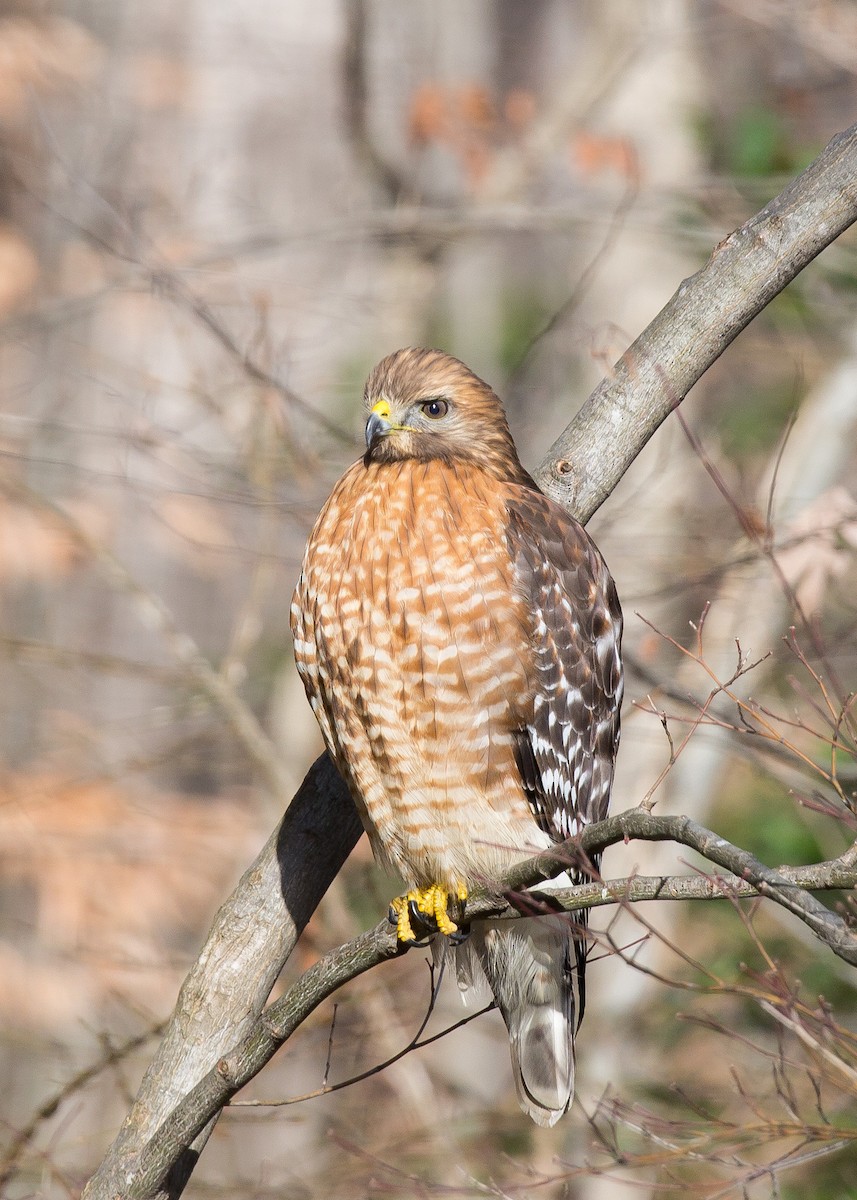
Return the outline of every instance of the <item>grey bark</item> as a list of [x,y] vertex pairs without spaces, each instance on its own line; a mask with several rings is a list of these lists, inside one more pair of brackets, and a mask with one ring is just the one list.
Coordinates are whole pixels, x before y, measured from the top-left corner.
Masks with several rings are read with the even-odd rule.
[[[342,779],[325,754],[313,764],[277,828],[215,918],[202,951],[182,986],[173,1016],[156,1055],[140,1085],[137,1098],[109,1152],[82,1194],[87,1198],[129,1196],[130,1180],[138,1169],[137,1158],[168,1115],[218,1059],[244,1037],[258,1015],[303,929],[363,830]],[[212,1128],[207,1128],[176,1153],[168,1179],[162,1179],[159,1195],[180,1196]]]
[[[857,847],[834,861],[805,868],[771,870],[745,851],[685,817],[660,817],[636,808],[586,828],[579,837],[549,853],[518,865],[506,878],[505,898],[475,889],[467,901],[470,917],[516,917],[515,897],[527,886],[552,877],[580,853],[587,858],[616,842],[631,838],[674,841],[691,848],[724,869],[724,875],[617,881],[591,884],[551,894],[551,912],[559,901],[570,911],[592,906],[669,898],[709,899],[764,895],[805,921],[821,940],[852,965],[857,966],[857,936],[836,913],[832,913],[806,889],[853,887],[857,881]],[[256,1074],[322,1001],[345,983],[403,952],[388,921],[384,922],[319,959],[288,992],[251,1023],[249,1031],[187,1092],[129,1167],[125,1183],[128,1200],[143,1200],[155,1194],[171,1164],[184,1162],[187,1147],[228,1102]],[[526,916],[533,913],[533,892],[527,893]]]
[[[199,959],[182,988],[168,1031],[117,1139],[83,1193],[86,1200],[100,1200],[120,1196],[180,1196],[198,1155],[211,1117],[203,1105],[188,1125],[170,1117],[180,1097],[204,1088],[212,1069],[254,1024],[304,925],[360,835],[357,818],[343,784],[324,756],[314,764],[280,826],[218,914]],[[739,332],[823,249],[857,219],[857,125],[835,137],[817,159],[784,192],[715,248],[706,266],[682,284],[668,304],[627,351],[553,445],[535,475],[542,488],[584,523],[598,509],[651,436]],[[257,1036],[276,1040],[282,1031],[265,1026]],[[223,1080],[230,1088],[237,1078],[227,1062]],[[188,1128],[199,1140],[188,1148]],[[784,878],[770,884],[781,889]]]
[[792,279],[853,222],[857,213],[857,125],[836,136],[817,159],[766,207],[718,244],[703,268],[681,284],[671,300],[629,348],[548,451],[534,476],[542,489],[585,523],[605,500],[651,436],[732,341]]

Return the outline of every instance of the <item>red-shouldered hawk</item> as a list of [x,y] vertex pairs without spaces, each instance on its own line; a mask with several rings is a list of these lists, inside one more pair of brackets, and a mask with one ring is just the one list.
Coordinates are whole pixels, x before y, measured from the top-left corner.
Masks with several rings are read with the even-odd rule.
[[598,550],[581,526],[541,492],[520,464],[501,403],[490,387],[454,358],[435,350],[405,349],[384,358],[366,381],[366,453],[337,483],[310,537],[291,612],[297,665],[328,749],[349,786],[378,860],[402,875],[410,891],[393,904],[400,940],[439,930],[443,952],[454,955],[462,988],[487,981],[507,1026],[520,1104],[539,1125],[552,1125],[569,1108],[574,1086],[575,983],[582,1017],[587,943],[565,915],[477,924],[467,942],[452,917],[462,912],[469,886],[499,879],[506,868],[606,816],[619,733],[622,616],[613,582]]

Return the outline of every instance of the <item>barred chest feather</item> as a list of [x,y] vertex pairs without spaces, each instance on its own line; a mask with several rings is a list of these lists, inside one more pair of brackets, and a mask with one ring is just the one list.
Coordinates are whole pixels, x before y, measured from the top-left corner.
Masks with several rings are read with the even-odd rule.
[[465,487],[453,464],[409,460],[387,464],[355,464],[334,490],[313,531],[292,609],[297,664],[328,747],[349,785],[377,854],[416,886],[442,881],[450,886],[499,873],[512,859],[524,857],[551,842],[533,820],[516,761],[516,732],[531,721],[536,687],[530,612],[514,578],[514,565],[506,544],[508,515],[503,485],[469,465]]

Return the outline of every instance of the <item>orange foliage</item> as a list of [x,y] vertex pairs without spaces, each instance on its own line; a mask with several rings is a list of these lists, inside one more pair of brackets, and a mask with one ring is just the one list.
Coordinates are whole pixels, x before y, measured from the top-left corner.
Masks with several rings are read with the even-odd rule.
[[425,84],[415,90],[412,97],[409,114],[409,135],[411,142],[417,145],[423,145],[433,141],[447,140],[448,131],[447,96],[440,86],[433,84]]
[[491,133],[495,130],[497,123],[497,114],[488,92],[484,86],[476,84],[471,84],[460,87],[455,97],[456,108],[462,122],[474,130],[481,130],[485,133]]
[[572,141],[572,154],[576,165],[583,174],[591,176],[606,171],[614,171],[624,178],[632,182],[639,178],[639,162],[636,148],[627,137],[599,135],[582,130],[576,133]]
[[19,234],[7,226],[0,226],[0,317],[4,317],[24,304],[31,296],[39,279],[39,264],[32,246]]
[[[259,846],[245,807],[236,799],[131,793],[105,782],[76,783],[46,774],[5,778],[0,795],[0,894],[18,898],[18,923],[7,923],[9,939],[0,942],[0,1011],[5,1021],[38,1028],[42,1023],[86,1019],[111,995],[133,995],[135,1003],[160,1010],[170,1003],[175,983],[170,968],[189,933],[195,941],[224,891]],[[22,988],[31,998],[22,1006]]]
[[151,111],[172,109],[185,105],[193,93],[195,82],[193,67],[181,59],[153,53],[141,53],[130,57],[127,68],[128,86],[134,100],[141,108]]
[[532,93],[524,89],[512,89],[506,96],[504,101],[503,110],[506,121],[511,128],[521,130],[531,123],[536,114],[536,100]]
[[224,565],[223,552],[234,548],[234,542],[216,507],[203,498],[179,493],[168,493],[157,499],[154,506],[161,521],[158,540],[167,553],[182,561],[192,561],[199,573],[215,575]]
[[518,136],[535,115],[536,101],[532,93],[519,89],[511,90],[498,107],[487,87],[476,82],[453,87],[429,81],[417,88],[412,97],[408,117],[408,133],[412,145],[422,149],[431,144],[443,146],[456,157],[471,185],[476,185],[486,175],[496,150]]

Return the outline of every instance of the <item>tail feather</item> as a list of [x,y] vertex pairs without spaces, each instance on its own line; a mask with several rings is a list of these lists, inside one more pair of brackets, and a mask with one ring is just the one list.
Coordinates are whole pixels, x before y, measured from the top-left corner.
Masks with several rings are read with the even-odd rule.
[[562,916],[485,924],[475,928],[469,941],[452,950],[460,984],[466,1000],[479,992],[481,982],[487,982],[509,1032],[516,1087],[520,1105],[539,1126],[552,1126],[568,1110],[574,1095],[575,969],[575,942],[570,921]]

